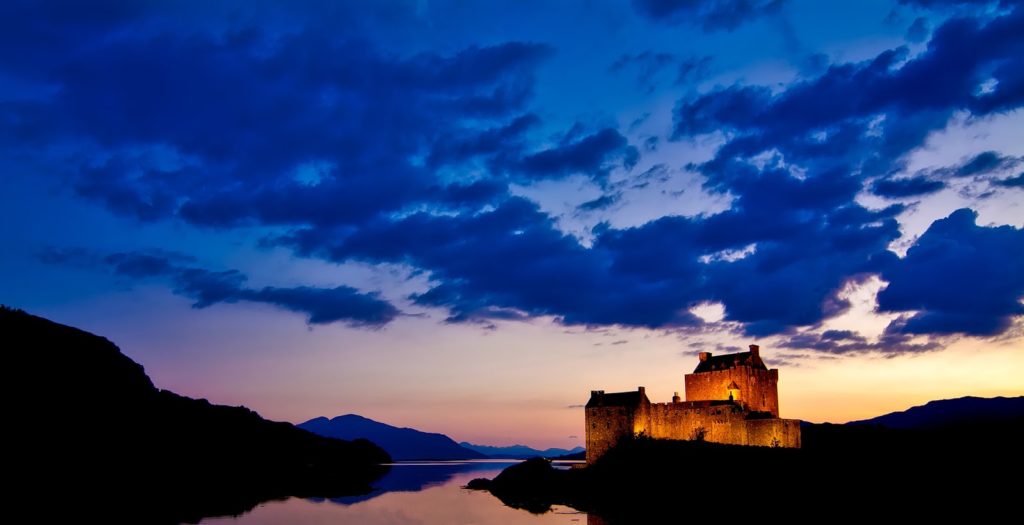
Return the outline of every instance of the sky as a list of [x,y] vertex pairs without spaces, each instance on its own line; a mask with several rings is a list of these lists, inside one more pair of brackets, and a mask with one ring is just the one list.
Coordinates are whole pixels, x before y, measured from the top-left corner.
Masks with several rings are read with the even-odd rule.
[[1024,395],[1024,3],[1018,1],[925,0],[822,2],[807,0],[398,1],[194,2],[15,2],[0,8],[0,302],[105,336],[143,366],[159,387],[295,422],[350,413],[489,445],[575,446],[583,442],[583,405],[592,390],[621,391],[644,385],[653,401],[668,401],[703,351],[726,354],[758,343],[769,366],[779,368],[782,417],[842,423],[949,397]]

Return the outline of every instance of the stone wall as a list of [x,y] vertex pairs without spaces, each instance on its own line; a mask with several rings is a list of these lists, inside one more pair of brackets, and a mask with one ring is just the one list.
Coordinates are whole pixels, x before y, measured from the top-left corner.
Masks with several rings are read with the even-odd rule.
[[740,389],[738,402],[752,411],[767,412],[778,418],[779,412],[777,387],[778,379],[778,369],[763,370],[745,366],[734,367],[734,368],[685,375],[685,401],[729,400],[728,386],[734,381]]
[[650,405],[650,416],[646,435],[655,438],[685,440],[701,439],[712,442],[731,444],[746,444],[745,413],[740,407],[733,405],[719,405],[680,403],[659,403]]
[[777,446],[789,448],[801,448],[801,438],[800,421],[791,419],[753,419],[746,421],[747,435],[747,444],[761,446]]
[[730,404],[713,404],[709,402],[685,402],[681,403],[644,403],[634,408],[617,406],[590,407],[586,409],[586,450],[587,462],[591,463],[613,446],[623,437],[643,434],[652,438],[682,440],[702,439],[709,442],[753,446],[774,446],[799,448],[801,444],[799,421],[774,418],[747,419],[749,413],[738,406]]
[[586,455],[588,463],[603,455],[608,449],[615,445],[622,436],[635,436],[636,408],[619,406],[599,406],[586,408]]

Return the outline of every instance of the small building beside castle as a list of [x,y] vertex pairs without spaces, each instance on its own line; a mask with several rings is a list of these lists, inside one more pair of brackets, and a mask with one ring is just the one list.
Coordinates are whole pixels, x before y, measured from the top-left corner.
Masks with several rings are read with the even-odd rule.
[[759,345],[750,345],[748,352],[714,356],[708,352],[701,352],[694,372],[685,376],[685,402],[676,393],[670,403],[650,403],[643,386],[632,392],[607,393],[602,390],[592,391],[586,407],[586,458],[589,465],[624,437],[642,435],[654,438],[685,440],[701,440],[726,444],[799,448],[801,444],[800,421],[779,418],[778,388],[778,369],[769,369],[761,359]]

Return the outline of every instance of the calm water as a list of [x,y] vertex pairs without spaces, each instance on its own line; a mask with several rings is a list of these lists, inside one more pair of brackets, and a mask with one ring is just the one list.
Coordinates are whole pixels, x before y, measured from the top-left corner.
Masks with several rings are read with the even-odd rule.
[[481,477],[492,478],[513,462],[471,462],[402,463],[392,466],[391,470],[375,484],[379,489],[368,495],[327,500],[314,500],[298,498],[263,503],[244,515],[232,518],[213,518],[202,521],[203,524],[225,523],[240,524],[358,524],[375,525],[418,524],[422,525],[517,524],[587,524],[587,515],[568,507],[556,506],[547,514],[537,515],[507,507],[489,493],[462,489],[470,480]]

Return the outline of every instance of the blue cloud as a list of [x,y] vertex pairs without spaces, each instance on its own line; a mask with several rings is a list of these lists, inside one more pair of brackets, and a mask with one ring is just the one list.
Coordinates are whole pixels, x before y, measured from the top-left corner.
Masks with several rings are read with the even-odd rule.
[[952,176],[964,177],[988,174],[997,171],[1013,168],[1021,162],[1020,158],[1002,155],[994,151],[984,151],[974,156],[959,166],[952,170]]
[[1020,0],[899,0],[899,4],[909,5],[929,9],[945,9],[963,7],[967,6],[972,7],[976,7],[980,5],[998,5],[1002,7],[1006,7],[1020,3]]
[[996,181],[997,185],[1009,188],[1024,188],[1024,172],[1017,175],[1006,179]]
[[[55,87],[48,97],[4,103],[5,122],[0,141],[5,147],[47,156],[53,143],[72,153],[58,169],[71,169],[71,187],[80,195],[100,203],[116,213],[152,222],[175,215],[195,224],[227,227],[245,224],[357,224],[373,216],[421,204],[437,183],[429,168],[508,152],[539,119],[522,111],[532,93],[533,69],[552,52],[546,45],[518,41],[468,47],[445,54],[426,52],[401,57],[382,51],[364,38],[310,26],[292,32],[238,20],[204,30],[155,13],[131,10],[122,17],[75,20],[54,10],[34,14],[34,23],[56,34],[66,30],[82,39],[58,37],[31,63],[11,54],[0,57],[0,70]],[[7,36],[13,48],[41,48],[24,30]],[[319,166],[313,184],[299,175],[310,166]]]
[[634,167],[640,157],[636,147],[629,144],[628,139],[617,130],[610,128],[606,128],[578,139],[567,138],[560,145],[528,155],[518,161],[512,169],[518,170],[530,178],[559,178],[573,174],[583,174],[600,181],[606,178],[611,169],[618,166],[628,169]]
[[[750,335],[791,335],[793,347],[832,351],[920,351],[908,338],[917,333],[999,334],[1017,314],[1018,282],[995,267],[994,253],[1013,254],[1019,230],[968,225],[960,212],[933,225],[902,260],[886,248],[901,235],[896,218],[905,206],[869,210],[855,200],[864,190],[895,199],[937,192],[950,176],[969,176],[1007,187],[1020,186],[1020,176],[994,181],[993,174],[1014,168],[1019,159],[985,151],[955,166],[902,177],[907,155],[958,113],[976,117],[1012,111],[1024,104],[1024,10],[1015,8],[951,18],[936,27],[922,53],[892,48],[862,62],[828,64],[821,60],[790,85],[724,85],[677,100],[668,137],[635,137],[614,126],[586,127],[580,124],[545,143],[537,138],[565,121],[590,119],[535,107],[535,76],[556,50],[550,44],[492,38],[477,46],[458,38],[442,51],[384,49],[360,28],[367,19],[345,4],[326,18],[352,21],[344,32],[288,11],[299,23],[270,23],[259,13],[229,19],[212,16],[201,24],[135,4],[99,17],[94,10],[46,10],[27,4],[5,5],[36,22],[31,30],[0,15],[0,75],[42,87],[34,97],[2,99],[0,149],[48,164],[77,195],[138,221],[178,220],[210,228],[260,227],[269,243],[325,260],[404,264],[429,276],[430,288],[409,298],[420,306],[443,309],[452,323],[551,317],[568,324],[681,329],[703,324],[689,309],[714,300]],[[604,195],[578,206],[577,212],[609,208],[631,189],[671,181],[680,168],[660,164],[635,174],[641,151],[658,151],[661,138],[683,140],[714,133],[724,141],[706,162],[684,167],[704,177],[705,189],[725,196],[731,207],[712,215],[666,216],[627,229],[599,223],[586,243],[560,229],[558,219],[509,187],[581,175],[600,185]],[[238,270],[213,271],[165,253],[131,253],[91,259],[126,279],[159,279],[200,307],[240,301],[258,302],[305,314],[310,322],[381,326],[402,315],[392,303],[353,288],[251,288]],[[883,347],[837,331],[797,338],[794,328],[815,326],[850,307],[837,292],[869,274],[880,274],[891,284],[879,297],[882,310],[908,314],[889,329]],[[635,1],[643,23],[691,20],[707,29],[730,29],[780,9],[778,1]],[[611,66],[613,71],[632,71],[645,81],[677,71],[683,84],[703,77],[709,59],[632,50]],[[923,275],[944,283],[958,266],[972,270],[940,294],[922,283]],[[74,262],[74,252],[50,252],[50,262]],[[402,18],[409,14],[381,10],[372,15]],[[976,280],[985,297],[967,290]]]
[[583,203],[577,206],[577,210],[585,212],[597,211],[609,208],[622,200],[622,192],[617,192],[615,193],[606,194],[599,197]]
[[920,196],[936,192],[942,190],[945,186],[944,182],[921,176],[905,178],[884,178],[874,181],[871,186],[871,192],[882,197],[895,198],[900,198]]
[[251,288],[244,286],[248,278],[236,269],[216,271],[194,266],[195,259],[185,255],[158,250],[114,253],[100,258],[87,250],[80,249],[62,250],[49,249],[39,254],[40,261],[52,264],[75,265],[108,267],[115,275],[136,280],[156,278],[167,280],[174,293],[192,299],[194,308],[204,308],[220,303],[233,303],[241,301],[269,304],[294,312],[304,314],[310,324],[326,324],[336,322],[358,327],[382,327],[402,314],[397,308],[374,293],[365,293],[348,286],[325,288],[303,286],[286,288],[276,287]]
[[[412,297],[417,304],[448,309],[451,321],[517,318],[550,315],[570,324],[664,327],[697,325],[700,320],[684,310],[696,299],[691,273],[676,273],[668,280],[621,268],[616,258],[620,254],[601,246],[587,249],[572,237],[558,231],[552,220],[531,202],[521,198],[510,198],[496,209],[471,215],[443,216],[419,213],[396,220],[382,220],[343,237],[312,229],[301,230],[282,240],[302,253],[337,260],[359,260],[373,263],[401,261],[429,271],[431,278],[439,283],[427,292]],[[696,268],[696,260],[692,258],[687,264]]]
[[239,290],[238,299],[271,304],[289,310],[306,314],[310,324],[324,324],[340,322],[356,326],[378,327],[389,323],[401,313],[392,305],[381,299],[375,294],[362,293],[354,288],[345,285],[332,288],[298,287],[287,288],[267,287],[254,290]]
[[913,342],[913,335],[903,334],[896,331],[887,329],[876,342],[871,342],[857,333],[850,331],[827,330],[820,333],[808,332],[793,335],[781,341],[779,347],[800,350],[809,350],[832,354],[850,354],[879,353],[893,355],[898,354],[927,352],[942,349],[943,345],[937,341]]
[[[850,64],[834,64],[820,76],[797,83],[774,95],[768,87],[736,85],[718,89],[691,99],[681,100],[676,109],[673,136],[678,139],[720,130],[732,131],[735,137],[718,150],[715,158],[699,167],[717,185],[727,176],[729,163],[777,150],[788,162],[798,164],[812,174],[837,168],[869,175],[886,175],[898,167],[901,157],[921,144],[929,132],[944,127],[955,111],[966,110],[978,115],[1011,109],[1024,103],[1024,92],[1015,78],[1019,73],[1005,69],[1017,64],[1024,54],[1024,41],[1017,36],[1024,31],[1024,9],[1017,9],[986,22],[971,18],[954,18],[937,28],[924,53],[908,59],[904,49],[888,50],[865,62]],[[990,77],[998,81],[989,92],[978,92],[978,86]]]
[[882,278],[890,284],[878,294],[879,310],[883,312],[918,312],[899,325],[898,331],[909,334],[960,333],[975,335],[996,335],[1008,328],[1013,317],[1024,313],[1024,231],[1010,226],[982,227],[976,224],[977,212],[961,208],[942,220],[935,221],[908,251],[906,256],[892,264],[882,272]]
[[685,22],[697,25],[708,31],[723,30],[730,31],[749,21],[778,12],[786,0],[634,0],[633,4],[640,13],[654,20],[670,23],[680,23]]

